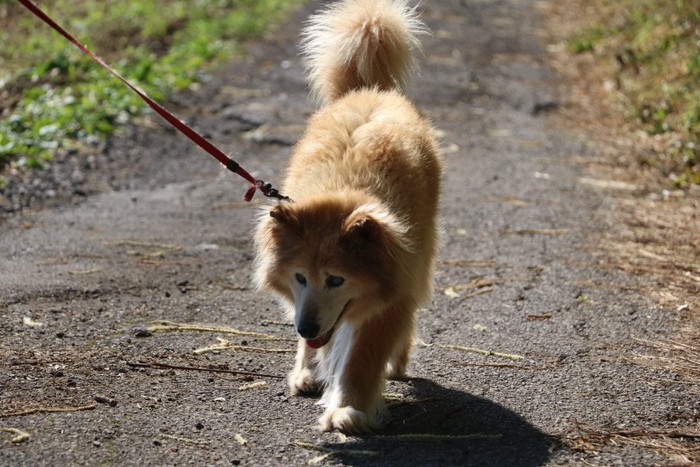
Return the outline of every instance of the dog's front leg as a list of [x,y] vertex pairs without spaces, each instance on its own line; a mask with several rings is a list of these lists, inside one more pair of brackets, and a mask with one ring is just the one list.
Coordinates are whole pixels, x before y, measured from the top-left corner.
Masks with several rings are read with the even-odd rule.
[[310,395],[319,393],[321,389],[321,385],[319,382],[317,372],[317,363],[315,359],[316,350],[312,349],[306,344],[305,340],[300,338],[298,341],[295,366],[288,376],[288,384],[293,395]]
[[[386,358],[378,354],[376,349],[363,335],[361,330],[353,335],[353,340],[346,349],[336,349],[345,352],[336,363],[335,370],[322,402],[326,404],[326,410],[320,419],[318,428],[323,431],[331,431],[335,429],[348,433],[359,433],[371,431],[380,425],[384,404],[381,395],[381,389],[384,381]],[[340,340],[337,344],[345,343]]]
[[326,431],[338,430],[349,433],[362,433],[378,428],[386,415],[386,408],[381,394],[385,383],[387,362],[400,344],[411,336],[412,321],[404,317],[401,312],[406,311],[399,308],[386,311],[379,317],[365,323],[355,330],[350,325],[339,328],[330,356],[333,375],[321,401],[326,405],[326,410],[319,421],[319,429]]

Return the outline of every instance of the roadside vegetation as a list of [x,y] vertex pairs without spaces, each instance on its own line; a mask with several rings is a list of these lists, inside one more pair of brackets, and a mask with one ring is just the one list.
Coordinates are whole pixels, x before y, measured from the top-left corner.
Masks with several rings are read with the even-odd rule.
[[653,156],[646,155],[638,161],[671,180],[672,184],[678,187],[700,184],[700,0],[594,0],[574,8],[582,13],[577,30],[567,39],[570,50],[577,54],[593,54],[596,61],[610,74],[606,77],[614,87],[625,111],[627,119],[663,143]]
[[[594,155],[581,158],[589,172],[603,183],[609,182],[606,200],[611,203],[609,231],[601,235],[600,248],[608,257],[604,263],[640,280],[639,290],[651,297],[668,313],[672,314],[683,324],[674,340],[660,341],[635,339],[649,349],[629,362],[672,372],[688,384],[700,387],[700,257],[700,48],[700,0],[554,0],[540,4],[546,20],[553,66],[567,79],[568,102],[561,112],[563,125],[576,128],[594,150]],[[669,463],[680,465],[698,465],[697,439],[669,432],[661,421],[650,420],[645,426],[618,437],[602,430],[584,435],[585,441],[575,449],[599,450],[601,446],[628,443],[646,447],[669,456]]]
[[[108,135],[120,125],[143,113],[146,107],[135,94],[14,0],[0,0],[0,100],[0,169],[8,165],[39,169],[59,151],[76,151],[87,141]],[[206,79],[206,73],[219,62],[238,51],[238,42],[261,35],[267,26],[287,13],[289,5],[300,0],[175,0],[164,2],[141,0],[52,0],[39,3],[42,8],[99,56],[158,101],[168,100],[175,92],[190,88]]]

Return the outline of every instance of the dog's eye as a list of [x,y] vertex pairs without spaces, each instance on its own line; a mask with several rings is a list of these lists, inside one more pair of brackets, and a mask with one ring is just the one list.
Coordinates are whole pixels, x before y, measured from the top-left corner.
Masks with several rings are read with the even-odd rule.
[[326,279],[326,285],[330,288],[337,287],[341,286],[344,282],[345,279],[343,277],[330,275]]
[[306,278],[302,274],[298,273],[295,274],[295,279],[296,279],[298,283],[304,286],[308,283],[307,282]]

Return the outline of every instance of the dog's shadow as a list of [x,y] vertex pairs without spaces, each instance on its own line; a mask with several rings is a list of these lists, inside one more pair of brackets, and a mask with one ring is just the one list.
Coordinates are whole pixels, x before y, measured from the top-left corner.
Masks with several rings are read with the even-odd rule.
[[530,424],[514,412],[498,404],[483,398],[443,387],[425,379],[413,378],[405,382],[410,386],[407,402],[401,402],[390,405],[391,419],[380,432],[372,436],[357,438],[351,442],[325,445],[330,449],[342,451],[335,457],[347,465],[441,465],[534,466],[547,462],[556,441]]

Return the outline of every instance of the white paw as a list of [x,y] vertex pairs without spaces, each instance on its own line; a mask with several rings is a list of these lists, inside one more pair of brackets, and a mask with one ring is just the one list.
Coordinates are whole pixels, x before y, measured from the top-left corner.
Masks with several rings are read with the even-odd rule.
[[408,379],[406,375],[406,364],[401,365],[394,362],[389,362],[386,367],[387,375],[388,379],[395,380],[403,381]]
[[296,369],[289,373],[288,382],[292,395],[309,394],[316,394],[320,392],[321,388],[321,384],[316,379],[313,371],[307,368],[303,368],[298,370]]
[[367,433],[378,427],[377,424],[369,418],[367,414],[350,406],[327,409],[323,415],[319,420],[319,424],[317,428],[322,431],[332,431],[336,429],[346,433]]

